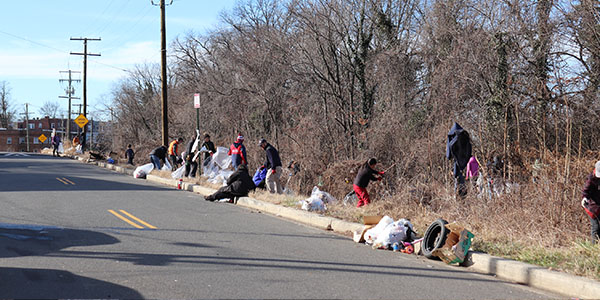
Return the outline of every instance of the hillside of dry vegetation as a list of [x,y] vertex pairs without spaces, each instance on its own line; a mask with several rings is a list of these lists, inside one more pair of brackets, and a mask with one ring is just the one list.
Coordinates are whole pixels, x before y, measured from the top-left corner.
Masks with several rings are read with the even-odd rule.
[[[588,236],[589,222],[579,205],[581,184],[599,156],[600,133],[596,128],[600,107],[600,1],[589,0],[573,2],[542,0],[488,1],[287,0],[246,0],[222,15],[222,22],[206,35],[191,33],[172,41],[169,51],[169,115],[171,136],[189,139],[194,133],[196,114],[192,104],[193,93],[201,93],[200,130],[211,134],[217,145],[228,146],[239,132],[245,135],[251,170],[263,163],[265,153],[255,143],[265,137],[280,151],[284,164],[295,159],[303,170],[291,184],[294,191],[307,195],[317,183],[340,199],[349,189],[356,166],[370,157],[377,157],[383,169],[390,167],[383,182],[370,186],[375,203],[363,210],[331,208],[330,214],[352,219],[362,214],[383,213],[398,217],[410,217],[423,226],[438,217],[464,222],[482,239],[479,248],[513,257],[537,251],[523,249],[569,249],[566,254],[589,253],[583,241]],[[157,65],[140,65],[116,85],[109,104],[116,118],[112,133],[104,136],[106,144],[123,151],[127,143],[132,143],[142,161],[160,141],[160,73]],[[472,190],[465,199],[454,197],[451,164],[444,156],[448,129],[457,121],[471,136],[474,153],[484,165],[496,155],[504,159],[506,181],[520,188],[496,197],[476,197]]]

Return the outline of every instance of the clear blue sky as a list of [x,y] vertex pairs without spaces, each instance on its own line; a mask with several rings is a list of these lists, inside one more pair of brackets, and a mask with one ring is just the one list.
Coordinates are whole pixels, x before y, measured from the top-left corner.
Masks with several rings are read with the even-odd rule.
[[[131,69],[135,64],[160,62],[160,9],[147,0],[17,0],[15,1],[2,1],[0,12],[0,81],[7,81],[11,90],[11,100],[18,113],[24,111],[24,103],[30,103],[30,111],[34,112],[34,117],[39,117],[39,108],[47,101],[59,102],[66,118],[67,100],[57,98],[61,95],[65,95],[64,86],[58,82],[62,75],[58,72],[66,70],[83,71],[83,56],[70,55],[70,52],[83,52],[83,41],[70,41],[71,37],[101,38],[101,41],[88,41],[88,53],[101,53],[100,57],[88,57],[87,97],[89,106],[88,111],[94,115],[94,111],[101,109],[103,103],[107,102],[112,87],[117,80],[125,75],[124,69]],[[231,10],[236,0],[175,0],[166,10],[168,45],[176,38],[190,32],[205,33],[220,23],[220,12]],[[76,96],[81,98],[82,84],[76,84]],[[73,103],[81,103],[80,99]]]

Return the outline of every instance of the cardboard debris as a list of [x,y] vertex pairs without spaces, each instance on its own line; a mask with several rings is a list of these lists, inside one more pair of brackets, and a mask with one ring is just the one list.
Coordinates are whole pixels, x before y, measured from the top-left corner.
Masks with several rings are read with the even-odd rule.
[[471,246],[473,236],[475,235],[456,223],[446,224],[446,228],[451,231],[447,236],[445,244],[440,248],[433,251],[433,255],[438,257],[447,264],[459,263],[463,262]]
[[379,223],[379,221],[384,217],[380,215],[378,216],[363,216],[363,224],[365,225],[362,230],[358,230],[354,232],[353,240],[357,243],[364,243],[365,241],[364,234],[365,236],[366,231],[372,228]]

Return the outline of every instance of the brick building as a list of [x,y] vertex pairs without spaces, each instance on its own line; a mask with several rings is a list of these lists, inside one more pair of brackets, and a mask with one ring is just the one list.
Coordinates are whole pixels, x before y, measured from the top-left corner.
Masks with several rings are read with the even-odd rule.
[[[30,119],[28,123],[24,121],[18,122],[7,128],[0,128],[0,152],[27,152],[27,131],[29,131],[29,152],[39,152],[46,147],[51,148],[51,143],[50,139],[53,128],[55,129],[63,141],[66,139],[65,135],[67,119],[51,118],[47,117],[41,118]],[[76,136],[78,127],[72,120],[71,129],[71,136]],[[43,142],[39,141],[39,137],[43,134],[47,139]]]

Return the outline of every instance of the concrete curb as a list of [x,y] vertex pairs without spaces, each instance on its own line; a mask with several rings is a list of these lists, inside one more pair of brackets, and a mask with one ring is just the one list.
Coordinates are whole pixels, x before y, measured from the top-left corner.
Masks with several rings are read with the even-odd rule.
[[[595,299],[600,297],[600,282],[585,278],[551,270],[538,266],[477,252],[469,252],[464,265],[468,271],[497,276],[502,279],[526,285],[535,288],[559,294],[586,299]],[[340,233],[347,233],[362,229],[364,225],[345,221],[330,217],[273,204],[246,197],[241,197],[237,204],[244,207],[254,209],[316,227]],[[216,190],[196,184],[183,182],[182,190],[190,191],[205,195],[213,194]],[[169,186],[177,187],[178,181],[173,179],[168,179],[153,175],[148,175],[147,180]],[[98,162],[98,166],[110,169],[122,173],[132,175],[134,171],[109,164]],[[84,159],[76,158],[82,161]]]

